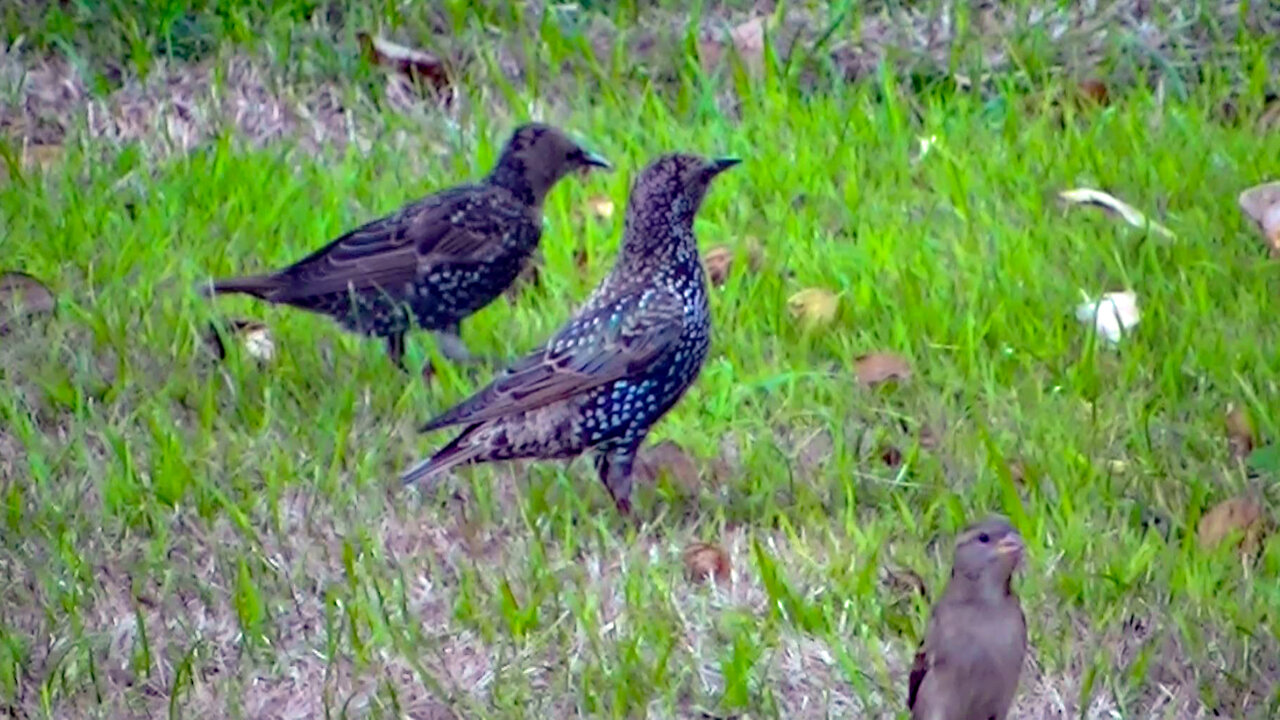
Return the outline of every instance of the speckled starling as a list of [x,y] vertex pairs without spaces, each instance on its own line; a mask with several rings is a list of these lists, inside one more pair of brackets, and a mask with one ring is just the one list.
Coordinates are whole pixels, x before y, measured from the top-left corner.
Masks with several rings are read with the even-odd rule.
[[1004,517],[996,516],[969,527],[958,538],[951,577],[940,601],[935,606],[924,638],[909,675],[908,704],[914,720],[1005,720],[1015,695],[1026,649],[1026,623],[1020,604],[1011,589],[1011,577],[1022,556],[1025,543]]
[[654,423],[676,403],[699,373],[709,350],[710,322],[706,284],[692,223],[712,179],[740,160],[729,158],[712,160],[685,154],[672,154],[659,158],[642,171],[631,190],[619,257],[614,266],[572,318],[543,348],[520,360],[479,392],[426,424],[423,432],[459,424],[466,427],[451,443],[401,476],[405,483],[434,479],[457,466],[513,459],[560,459],[594,451],[596,470],[621,513],[629,514],[632,469],[638,448]]
[[611,167],[603,158],[580,147],[555,127],[534,123],[516,128],[488,176],[478,182],[439,191],[347,233],[293,265],[274,273],[214,281],[210,293],[239,293],[332,316],[349,330],[385,339],[390,357],[403,369],[404,336],[413,323],[436,334],[442,352],[453,361],[466,362],[472,358],[459,335],[459,322],[488,304],[512,284],[542,236],[542,201],[558,180],[573,171]]

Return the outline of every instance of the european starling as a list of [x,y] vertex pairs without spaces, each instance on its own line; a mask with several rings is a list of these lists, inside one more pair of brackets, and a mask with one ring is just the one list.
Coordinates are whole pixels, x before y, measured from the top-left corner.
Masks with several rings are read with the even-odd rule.
[[420,328],[434,331],[445,356],[459,363],[472,360],[459,335],[459,322],[488,304],[512,284],[542,236],[542,201],[558,180],[574,170],[611,167],[604,159],[578,146],[555,127],[534,123],[516,128],[488,176],[478,182],[439,191],[347,233],[293,265],[274,273],[215,281],[210,293],[239,293],[332,316],[348,330],[383,338],[393,361],[403,369],[404,338],[414,320]]
[[594,450],[596,470],[622,515],[629,514],[632,469],[638,449],[653,424],[676,403],[701,371],[710,343],[710,320],[705,278],[693,229],[694,218],[712,178],[741,161],[733,158],[710,159],[684,154],[670,154],[656,160],[641,172],[631,191],[620,253],[615,265],[573,317],[544,347],[519,361],[477,393],[423,426],[425,432],[453,425],[467,426],[451,443],[401,476],[405,484],[435,478],[458,466],[513,459],[563,459]]
[[915,657],[909,678],[908,703],[913,720],[1004,720],[1014,698],[1026,649],[1026,622],[1017,598],[1011,591],[1011,578],[1025,547],[1019,534],[1004,517],[996,516],[965,529],[957,541],[951,578],[940,600],[934,608],[925,637]]

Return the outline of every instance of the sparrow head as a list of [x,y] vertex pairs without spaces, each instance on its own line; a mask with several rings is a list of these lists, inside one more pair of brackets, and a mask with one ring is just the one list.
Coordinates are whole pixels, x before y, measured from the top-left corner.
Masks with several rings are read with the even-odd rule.
[[957,539],[953,568],[953,577],[962,577],[1006,588],[1014,571],[1020,563],[1025,550],[1023,539],[1006,517],[992,516],[967,528]]

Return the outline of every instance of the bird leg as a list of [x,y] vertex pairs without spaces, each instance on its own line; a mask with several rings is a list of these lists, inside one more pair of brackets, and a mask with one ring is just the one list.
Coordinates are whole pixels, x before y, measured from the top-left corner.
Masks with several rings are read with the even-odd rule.
[[395,365],[402,371],[407,373],[408,370],[404,362],[405,338],[405,332],[398,332],[386,336],[385,339],[388,355]]
[[434,333],[441,354],[450,361],[459,364],[472,364],[482,361],[471,353],[461,338],[459,323],[453,323]]
[[624,516],[629,516],[631,511],[630,497],[632,484],[632,471],[635,455],[632,449],[605,450],[596,455],[595,460],[596,468],[601,480],[613,499],[619,513]]

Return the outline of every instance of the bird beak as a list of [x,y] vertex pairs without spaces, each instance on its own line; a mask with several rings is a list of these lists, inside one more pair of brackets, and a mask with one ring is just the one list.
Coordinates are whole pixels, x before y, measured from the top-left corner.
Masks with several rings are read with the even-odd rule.
[[581,163],[585,166],[594,167],[612,171],[612,165],[600,155],[583,149]]
[[713,177],[728,169],[741,163],[742,161],[740,158],[730,157],[715,158],[708,163],[710,174]]
[[995,551],[998,555],[1003,556],[1012,555],[1016,557],[1021,557],[1025,546],[1021,538],[1017,535],[1007,535],[998,542],[995,547]]

